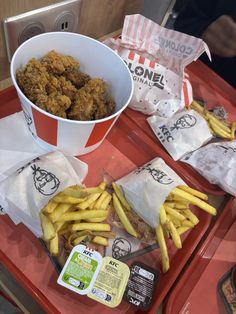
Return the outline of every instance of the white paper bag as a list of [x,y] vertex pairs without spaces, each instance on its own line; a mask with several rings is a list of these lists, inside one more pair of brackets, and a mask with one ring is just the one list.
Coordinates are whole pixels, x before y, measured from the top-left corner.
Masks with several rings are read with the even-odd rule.
[[178,160],[186,154],[195,150],[211,140],[213,136],[212,135],[205,119],[199,115],[196,111],[192,110],[182,110],[181,112],[177,113],[171,118],[163,118],[156,115],[147,118],[147,120],[152,129],[159,140],[174,160]]
[[33,138],[26,126],[23,111],[10,115],[4,118],[0,119],[0,177],[0,181],[3,180],[16,171],[16,170],[29,161],[47,152],[38,145]]
[[[32,160],[20,168],[14,173],[6,179],[0,182],[0,196],[5,197],[5,201],[8,205],[4,209],[13,221],[17,223],[22,222],[37,236],[41,236],[41,229],[39,217],[39,212],[55,194],[63,190],[68,186],[82,183],[87,174],[88,168],[85,163],[75,158],[71,157],[69,159],[60,152],[56,151],[43,155]],[[69,162],[73,158],[73,163]]]
[[117,184],[121,186],[127,200],[135,212],[151,227],[155,228],[159,222],[159,210],[161,206],[164,202],[166,198],[170,193],[172,189],[179,185],[186,185],[184,181],[168,166],[166,164],[163,159],[159,158],[152,159],[153,160],[138,168],[129,174],[122,178],[117,181]]
[[236,140],[231,141],[212,143],[205,146],[185,156],[181,161],[189,164],[198,172],[204,177],[211,183],[219,186],[225,191],[232,195],[236,196]]

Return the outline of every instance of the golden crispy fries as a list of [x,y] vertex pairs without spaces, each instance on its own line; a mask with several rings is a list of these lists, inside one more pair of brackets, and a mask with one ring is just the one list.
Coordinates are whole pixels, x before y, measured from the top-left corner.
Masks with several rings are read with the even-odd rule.
[[103,222],[107,219],[107,215],[105,216],[104,216],[96,218],[84,219],[85,220],[88,222],[95,222],[95,223],[99,222]]
[[91,194],[87,197],[86,198],[84,201],[75,206],[76,208],[81,209],[87,209],[92,203],[98,199],[101,193],[93,193]]
[[93,207],[93,209],[100,209],[102,205],[102,204],[106,198],[106,197],[110,195],[109,194],[107,191],[103,191],[102,193],[96,201]]
[[75,223],[71,225],[71,230],[73,231],[86,230],[103,231],[110,231],[111,229],[110,225],[105,223]]
[[236,122],[233,122],[231,128],[231,139],[234,139],[235,137],[236,126]]
[[190,106],[191,108],[195,110],[199,113],[205,114],[204,113],[205,110],[204,107],[202,106],[194,100],[193,100]]
[[171,220],[175,226],[176,227],[180,227],[181,225],[181,221],[174,216],[170,215],[172,214],[167,214],[167,219]]
[[207,119],[211,121],[215,124],[219,126],[218,127],[225,131],[227,133],[231,133],[231,131],[230,127],[226,125],[226,124],[221,121],[215,116],[211,113],[210,112],[206,112],[206,114],[205,114]]
[[67,221],[71,221],[84,220],[92,218],[98,218],[103,217],[107,215],[107,211],[101,210],[80,210],[82,211],[72,212],[68,212],[62,215],[58,218],[58,221],[64,222]]
[[179,235],[181,235],[191,229],[191,227],[183,226],[181,226],[176,229]]
[[58,255],[59,251],[59,238],[57,232],[54,237],[54,238],[51,239],[49,243],[49,250],[52,255]]
[[90,187],[88,188],[84,188],[83,191],[89,194],[97,194],[97,193],[101,194],[104,190],[100,187]]
[[56,222],[55,221],[54,226],[56,232],[62,231],[61,230],[66,228],[67,227],[69,223],[67,222]]
[[212,129],[216,135],[222,138],[231,139],[231,132],[229,133],[227,132],[223,129],[217,124],[212,120],[209,120],[209,123]]
[[167,201],[163,204],[166,205],[169,207],[177,209],[187,209],[189,207],[189,203],[177,201],[173,202]]
[[186,227],[193,228],[195,226],[190,220],[186,219],[182,221],[181,220],[181,225]]
[[108,184],[104,181],[100,183],[98,187],[103,190],[105,190],[105,189],[107,185]]
[[182,248],[182,244],[181,239],[172,221],[168,220],[167,220],[166,224],[169,232],[170,232],[171,237],[177,249],[178,247],[178,249]]
[[54,200],[50,200],[46,206],[42,209],[42,212],[48,214],[53,212],[56,207],[57,207],[58,203],[53,201]]
[[130,210],[131,210],[131,208],[124,196],[122,191],[120,187],[114,182],[112,184],[113,190],[114,188],[115,193],[118,198],[120,202],[125,208],[125,209]]
[[104,237],[110,239],[114,239],[116,236],[116,234],[110,231],[103,231],[105,232],[101,231],[91,231],[91,234],[94,236],[99,236]]
[[162,265],[162,269],[164,273],[168,271],[170,267],[170,265],[168,253],[167,247],[164,235],[162,226],[159,224],[156,229],[156,233],[157,241],[158,242],[161,254]]
[[118,216],[126,231],[130,234],[135,237],[138,237],[138,234],[130,222],[126,215],[118,198],[114,192],[112,196],[113,198],[113,202],[114,208]]
[[160,207],[160,211],[159,216],[161,225],[164,225],[166,222],[167,218],[165,209],[163,205]]
[[195,225],[197,225],[199,222],[199,220],[196,215],[193,214],[191,210],[187,209],[186,210],[182,210],[181,213]]
[[96,236],[92,239],[92,243],[93,242],[100,245],[107,246],[108,246],[108,239],[104,237],[100,236]]
[[59,193],[61,194],[56,195],[53,199],[55,202],[60,203],[77,204],[83,202],[85,200],[85,196],[84,198],[79,198],[67,195],[63,193]]
[[54,227],[52,223],[48,217],[42,213],[40,213],[40,217],[41,223],[43,234],[43,239],[46,241],[48,241],[55,237],[55,231]]
[[88,235],[86,235],[78,237],[73,240],[73,244],[74,246],[77,245],[83,241],[87,236]]
[[64,191],[63,189],[63,194],[73,197],[78,198],[83,198],[87,196],[88,194],[88,193],[84,191],[84,187],[78,185],[74,185],[74,186],[67,187]]
[[100,209],[103,210],[107,210],[109,204],[112,198],[113,197],[109,194],[108,194],[101,205]]
[[174,188],[171,193],[180,197],[184,198],[190,202],[192,204],[198,206],[198,207],[212,215],[216,215],[217,212],[215,208],[202,200],[178,188]]
[[199,191],[195,189],[188,187],[190,186],[181,185],[179,186],[178,187],[178,188],[195,196],[203,200],[207,200],[206,201],[208,200],[208,196],[206,194]]
[[49,214],[49,218],[53,223],[59,220],[60,216],[66,212],[71,208],[71,204],[63,203],[59,203],[58,205],[53,212]]
[[185,220],[185,216],[184,216],[176,210],[167,206],[164,204],[164,206],[166,213],[167,213],[173,216],[177,219],[181,221],[184,220]]

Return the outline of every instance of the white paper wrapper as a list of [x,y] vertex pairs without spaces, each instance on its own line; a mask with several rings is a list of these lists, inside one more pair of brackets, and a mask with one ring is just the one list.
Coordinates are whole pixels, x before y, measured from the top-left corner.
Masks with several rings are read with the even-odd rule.
[[0,181],[6,178],[15,171],[30,160],[31,160],[41,155],[46,153],[35,141],[26,126],[23,111],[10,115],[4,118],[0,119],[0,177]]
[[155,158],[155,159],[147,163],[143,166],[138,168],[129,174],[122,178],[116,182],[122,187],[124,193],[127,200],[131,206],[140,217],[149,225],[154,228],[156,227],[159,222],[159,210],[161,206],[173,188],[179,185],[186,185],[184,181],[168,166],[165,163],[163,159],[159,158]]
[[134,82],[134,93],[129,106],[133,109],[148,114],[157,114],[163,117],[170,117],[176,112],[193,101],[191,85],[184,73],[185,67],[193,61],[197,60],[202,53],[206,51],[210,59],[210,53],[206,44],[200,39],[173,30],[167,29],[140,15],[135,15],[130,15],[125,17],[121,38],[116,39],[110,38],[104,42],[119,54],[127,64],[133,76]]
[[163,118],[156,115],[147,118],[147,120],[152,129],[159,140],[174,160],[178,160],[186,154],[195,150],[211,140],[213,136],[212,135],[207,124],[206,120],[199,115],[196,111],[192,110],[182,110],[181,112],[177,113],[171,118]]
[[[16,223],[22,222],[38,237],[42,235],[39,217],[39,212],[55,194],[63,190],[68,186],[82,183],[87,174],[88,168],[86,164],[73,157],[68,158],[58,151],[43,155],[32,160],[26,164],[0,183],[0,195],[5,201],[5,206],[4,209],[11,219]],[[73,162],[71,163],[72,158]]]
[[189,164],[198,172],[204,177],[211,183],[219,186],[225,191],[232,195],[236,196],[236,140],[233,141],[213,143],[207,145],[201,148],[196,151],[185,156],[181,161]]

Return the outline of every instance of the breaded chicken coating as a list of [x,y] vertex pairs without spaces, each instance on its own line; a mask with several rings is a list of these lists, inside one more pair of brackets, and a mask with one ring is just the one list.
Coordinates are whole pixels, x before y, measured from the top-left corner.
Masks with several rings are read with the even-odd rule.
[[41,63],[44,67],[45,66],[49,73],[56,75],[62,75],[67,69],[67,71],[76,70],[78,71],[80,65],[78,61],[77,61],[72,57],[63,55],[52,50],[42,58]]
[[68,112],[68,118],[75,120],[94,120],[103,118],[111,114],[114,109],[115,105],[114,101],[111,100],[107,95],[107,85],[102,79],[96,78],[97,79],[92,79],[83,87],[77,92],[75,100]]

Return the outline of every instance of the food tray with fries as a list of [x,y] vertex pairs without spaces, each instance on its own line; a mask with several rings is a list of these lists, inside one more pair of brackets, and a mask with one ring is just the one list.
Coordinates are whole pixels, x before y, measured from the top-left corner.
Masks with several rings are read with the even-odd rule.
[[[158,271],[159,275],[151,306],[150,313],[155,313],[206,232],[211,222],[211,214],[215,215],[216,211],[207,201],[207,195],[203,191],[201,184],[179,164],[175,162],[149,137],[132,121],[126,115],[122,114],[108,136],[97,150],[79,158],[89,165],[89,172],[84,182],[85,187],[72,186],[54,197],[41,212],[41,216],[45,243],[48,251],[45,250],[40,242],[27,228],[22,225],[15,226],[7,216],[1,216],[0,231],[2,235],[1,252],[6,267],[11,269],[21,283],[44,309],[52,308],[48,313],[70,313],[79,308],[81,313],[102,311],[104,313],[135,313],[138,309],[123,300],[118,307],[111,309],[86,297],[75,294],[57,285],[58,272],[48,255],[50,251],[61,267],[58,255],[60,248],[58,238],[63,236],[67,244],[72,246],[85,240],[104,255],[112,255],[129,265],[135,262],[144,262],[148,266]],[[147,173],[156,178],[163,179],[163,172],[151,168],[148,163],[158,157],[162,159],[166,167],[175,173],[186,185],[180,184],[171,190],[162,205],[158,225],[150,231],[144,228],[144,235],[139,227],[145,225],[132,211],[127,204],[117,182],[121,178],[134,171]],[[19,104],[13,87],[0,93],[0,116],[2,117],[20,110]],[[132,252],[129,248],[131,242],[135,248]],[[149,234],[149,240],[145,239],[145,234]],[[116,227],[116,232],[111,226]]]
[[[230,140],[234,138],[235,126],[236,117],[235,106],[235,90],[215,73],[200,61],[194,62],[188,66],[187,70],[193,91],[193,97],[195,101],[191,107],[191,108],[204,117],[210,127],[212,134],[215,134],[218,138],[223,139]],[[159,149],[165,150],[161,143],[156,136],[147,121],[147,116],[137,111],[127,108],[124,113],[137,124],[146,134],[152,138],[159,147]],[[202,185],[205,192],[214,195],[221,195],[226,194],[219,186],[212,184],[201,175],[192,167],[188,164],[181,161],[176,161]]]

